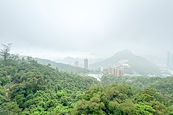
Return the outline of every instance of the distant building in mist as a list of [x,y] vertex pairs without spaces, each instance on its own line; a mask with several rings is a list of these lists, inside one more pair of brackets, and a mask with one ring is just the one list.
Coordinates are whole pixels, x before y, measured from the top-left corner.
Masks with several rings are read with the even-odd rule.
[[79,62],[77,61],[74,62],[75,67],[79,67]]
[[173,68],[173,53],[171,56],[171,64]]
[[101,65],[100,70],[101,73],[102,71],[103,73],[104,69]]
[[167,67],[169,67],[171,62],[170,53],[169,51],[167,54],[167,64],[166,62]]
[[88,69],[88,59],[86,59],[88,58],[84,59],[84,68],[87,69]]
[[108,69],[108,73],[112,75],[114,75],[120,77],[124,76],[124,71],[121,69],[114,67],[109,67]]
[[173,53],[172,55],[169,51],[167,54],[167,61],[166,66],[170,68],[170,67],[173,68]]

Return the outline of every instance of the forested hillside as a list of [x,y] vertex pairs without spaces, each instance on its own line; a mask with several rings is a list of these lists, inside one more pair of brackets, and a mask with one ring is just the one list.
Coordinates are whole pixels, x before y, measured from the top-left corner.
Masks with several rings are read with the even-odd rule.
[[56,69],[56,68],[61,71],[71,72],[76,73],[87,73],[90,71],[88,70],[80,67],[76,67],[68,64],[59,63],[45,59],[38,58],[34,58],[35,61],[36,59],[38,63],[46,65],[50,64],[50,66]]
[[0,66],[0,115],[83,115],[149,115],[173,115],[173,77],[166,78],[162,78],[132,77],[118,77],[109,75],[105,75],[100,82],[93,78],[72,73],[62,72],[57,69],[50,68],[50,65],[43,65],[36,63],[38,62],[29,57],[26,59],[19,59],[17,56],[9,54],[8,50],[3,50],[4,52],[1,51]]
[[[158,67],[154,64],[142,57],[136,55],[127,50],[122,50],[124,51],[121,51],[115,54],[111,57],[106,59],[106,60],[90,65],[90,68],[94,69],[98,69],[98,68],[102,67],[106,68],[114,66],[123,68],[125,70],[126,74],[138,74],[147,76],[148,74],[155,75],[161,75],[161,71],[159,67]],[[125,64],[126,66],[123,65]]]
[[9,56],[8,60],[1,59],[0,62],[0,115],[16,115],[20,114],[25,115],[42,115],[47,114],[51,115],[62,114],[66,114],[70,112],[74,108],[76,101],[79,100],[86,89],[93,85],[98,84],[98,80],[97,82],[96,79],[75,74],[71,73],[61,72],[48,66],[39,64],[31,58],[21,60],[13,56]]

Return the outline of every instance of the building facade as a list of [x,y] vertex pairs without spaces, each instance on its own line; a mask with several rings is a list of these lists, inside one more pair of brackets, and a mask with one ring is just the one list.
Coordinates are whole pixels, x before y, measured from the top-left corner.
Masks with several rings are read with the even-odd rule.
[[79,67],[79,62],[77,61],[74,62],[75,67]]
[[167,59],[166,66],[169,68],[173,68],[173,53],[172,55],[169,51],[167,54]]
[[88,67],[88,59],[86,59],[88,58],[84,59],[84,68],[87,69],[88,69],[89,65]]
[[120,77],[124,76],[124,70],[123,70],[119,68],[113,67],[109,67],[108,69],[108,73],[112,75],[114,75]]

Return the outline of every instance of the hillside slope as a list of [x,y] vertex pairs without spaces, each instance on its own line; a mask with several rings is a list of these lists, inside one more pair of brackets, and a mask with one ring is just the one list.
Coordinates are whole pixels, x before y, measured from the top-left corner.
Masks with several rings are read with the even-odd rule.
[[61,71],[64,71],[76,73],[86,73],[90,71],[83,68],[73,66],[66,64],[58,63],[50,60],[38,58],[33,58],[36,60],[37,60],[38,63],[46,65],[49,64],[52,66],[50,67],[56,68]]
[[80,76],[80,75],[67,72],[63,72],[52,68],[47,65],[42,65],[37,62],[31,58],[26,59],[14,59],[16,60],[9,59],[6,61],[0,59],[0,115],[48,115],[69,114],[75,106],[74,104],[78,101],[83,92],[93,85],[99,84],[96,79],[86,76]]
[[124,68],[125,72],[125,73],[130,74],[137,74],[146,75],[150,74],[155,75],[160,75],[161,73],[160,69],[154,64],[143,58],[139,56],[134,55],[134,54],[127,50],[123,50],[123,51],[117,53],[111,57],[101,62],[90,65],[90,68],[95,69],[97,69],[101,67],[101,66],[105,68],[107,68],[111,66],[116,66]]

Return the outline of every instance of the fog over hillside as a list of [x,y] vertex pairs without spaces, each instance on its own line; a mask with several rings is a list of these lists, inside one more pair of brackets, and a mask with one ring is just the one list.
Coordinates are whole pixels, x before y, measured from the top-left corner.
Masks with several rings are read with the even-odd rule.
[[172,43],[173,33],[172,35],[173,27],[173,13],[172,0],[135,0],[131,1],[117,0],[89,0],[85,1],[77,0],[62,0],[64,1],[54,0],[49,1],[45,0],[31,0],[27,1],[19,0],[14,1],[12,0],[0,0],[0,43],[4,44],[9,43],[13,43],[11,52],[30,56],[51,59],[61,59],[68,56],[76,58],[76,57],[83,58],[107,58],[119,51],[127,49],[138,55],[147,57],[148,56],[160,57],[165,58],[168,51],[173,51]]
[[173,0],[0,0],[0,115],[173,115],[173,21]]

